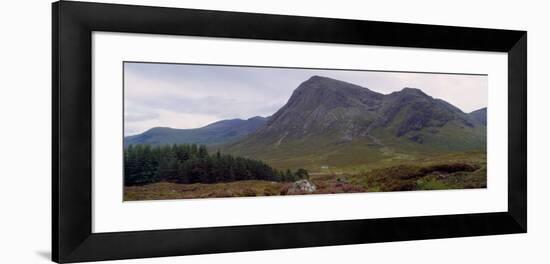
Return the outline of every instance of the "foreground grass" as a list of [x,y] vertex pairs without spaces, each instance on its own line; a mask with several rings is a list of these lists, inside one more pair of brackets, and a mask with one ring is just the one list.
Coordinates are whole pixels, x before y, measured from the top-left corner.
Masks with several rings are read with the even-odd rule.
[[[459,189],[486,188],[486,154],[482,152],[463,152],[422,158],[394,160],[374,166],[363,166],[352,170],[311,173],[310,180],[317,188],[312,194],[341,193],[374,192]],[[140,186],[129,186],[124,188],[124,201],[203,198],[230,197],[267,196],[281,195],[304,194],[302,193],[290,193],[289,189],[293,183],[288,183],[252,180],[225,183],[207,184],[180,184],[163,182]]]
[[140,186],[136,186],[124,187],[124,201],[139,200],[152,200],[175,199],[202,198],[227,197],[265,196],[280,195],[280,191],[284,185],[284,183],[265,181],[252,180],[250,181],[241,181],[225,183],[207,184],[198,183],[194,184],[182,184],[163,182],[156,183]]
[[[251,181],[241,181],[225,183],[207,184],[198,183],[194,184],[181,184],[165,182],[156,183],[140,186],[130,186],[124,187],[124,201],[151,200],[186,199],[199,198],[241,197],[284,195],[307,194],[298,192],[288,193],[293,183],[288,183],[264,181],[253,180]],[[343,181],[340,175],[333,174],[331,175],[315,175],[311,176],[310,180],[318,189],[312,194],[341,193],[364,192],[367,189]]]

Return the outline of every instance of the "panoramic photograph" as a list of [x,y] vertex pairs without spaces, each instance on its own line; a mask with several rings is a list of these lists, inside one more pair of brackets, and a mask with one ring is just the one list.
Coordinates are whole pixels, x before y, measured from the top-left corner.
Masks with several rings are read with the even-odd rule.
[[481,74],[434,73],[246,66],[136,62],[124,62],[124,186],[123,201],[321,194],[438,190],[487,188],[486,168],[488,76]]

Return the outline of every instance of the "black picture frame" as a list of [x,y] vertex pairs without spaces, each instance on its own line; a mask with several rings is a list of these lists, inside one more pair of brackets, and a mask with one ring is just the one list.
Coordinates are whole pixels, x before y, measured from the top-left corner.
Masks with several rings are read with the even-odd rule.
[[[519,233],[527,233],[527,116],[527,32],[520,31],[351,20],[170,8],[60,1],[53,4],[52,27],[52,121],[52,260],[60,263],[227,252],[412,240]],[[508,210],[504,212],[431,216],[257,225],[107,233],[92,233],[92,31],[123,32],[272,40],[446,49],[507,52],[508,58],[508,164],[501,164],[508,167]]]

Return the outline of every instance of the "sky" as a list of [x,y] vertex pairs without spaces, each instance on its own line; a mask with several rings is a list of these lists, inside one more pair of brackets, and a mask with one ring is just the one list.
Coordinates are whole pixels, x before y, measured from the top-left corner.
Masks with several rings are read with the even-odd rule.
[[283,68],[175,64],[124,62],[124,94],[125,136],[141,133],[153,127],[196,128],[221,120],[237,118],[246,119],[256,116],[270,116],[285,104],[294,90],[303,82],[315,75],[323,76],[341,80],[365,87],[373,91],[386,94],[408,87],[420,89],[430,96],[442,99],[454,105],[466,113],[488,106],[488,77],[484,75],[474,75],[364,71]]

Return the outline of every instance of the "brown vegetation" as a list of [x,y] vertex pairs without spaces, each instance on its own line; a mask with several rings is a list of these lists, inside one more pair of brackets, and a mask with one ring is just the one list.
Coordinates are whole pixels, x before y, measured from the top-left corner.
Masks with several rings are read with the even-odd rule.
[[237,197],[274,196],[304,194],[324,194],[395,191],[428,190],[483,188],[487,187],[485,154],[466,153],[468,154],[444,156],[407,163],[395,164],[381,168],[377,168],[359,173],[336,173],[330,172],[310,174],[309,181],[316,187],[314,192],[303,192],[296,189],[293,182],[280,182],[256,180],[250,180],[207,184],[203,183],[183,184],[162,182],[138,186],[126,186],[124,190],[124,201],[202,198]]

